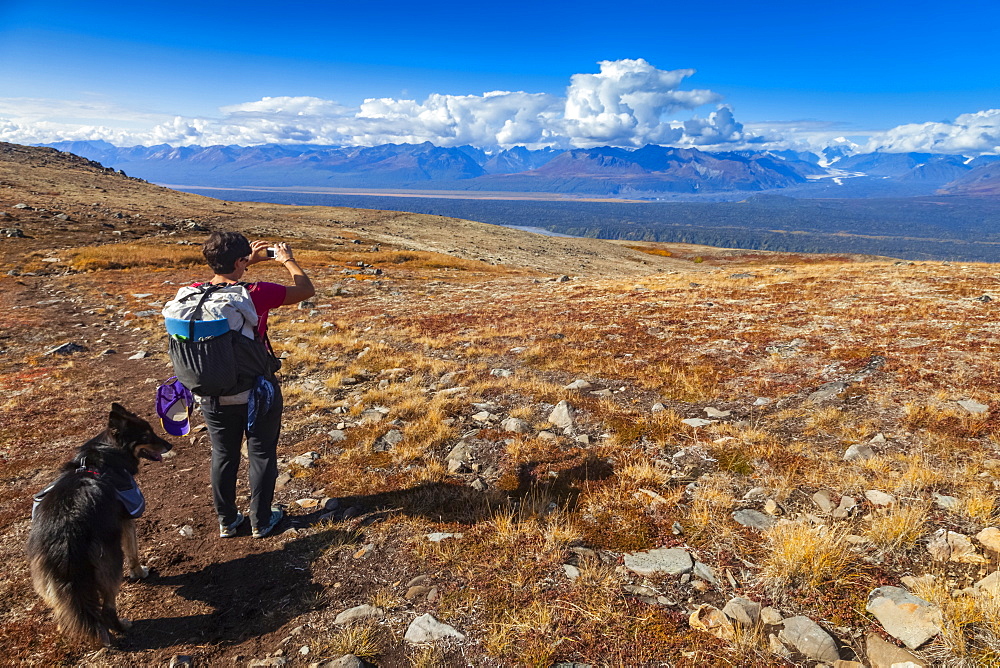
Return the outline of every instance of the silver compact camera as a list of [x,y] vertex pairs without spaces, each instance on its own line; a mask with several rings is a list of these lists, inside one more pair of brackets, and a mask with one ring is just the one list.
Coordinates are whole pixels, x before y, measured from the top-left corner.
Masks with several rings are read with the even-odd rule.
[[276,248],[274,247],[268,247],[266,250],[266,257],[270,259],[274,259],[276,252]]

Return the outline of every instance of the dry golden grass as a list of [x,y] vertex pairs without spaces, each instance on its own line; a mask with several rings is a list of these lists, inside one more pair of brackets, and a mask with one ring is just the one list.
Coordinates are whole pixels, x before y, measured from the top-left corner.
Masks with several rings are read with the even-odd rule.
[[885,510],[874,513],[868,516],[869,521],[863,535],[882,550],[892,550],[903,547],[911,547],[926,531],[925,521],[930,510],[929,503],[897,505]]
[[358,657],[367,660],[376,659],[386,646],[390,639],[385,627],[373,622],[351,624],[335,631],[329,636],[320,640],[320,644],[316,649],[315,653],[322,656],[340,656],[346,654],[353,654]]
[[767,551],[761,569],[761,574],[771,591],[780,592],[789,586],[804,587],[809,589],[834,588],[857,585],[859,559],[852,551],[846,538],[849,532],[846,527],[813,526],[800,522],[780,522],[766,532]]

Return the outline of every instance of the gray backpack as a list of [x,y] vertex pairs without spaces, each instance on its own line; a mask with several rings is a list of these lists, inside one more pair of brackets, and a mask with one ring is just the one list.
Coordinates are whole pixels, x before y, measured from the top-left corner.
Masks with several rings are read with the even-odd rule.
[[257,316],[245,284],[212,284],[181,288],[176,297],[165,305],[162,311],[168,335],[168,353],[178,380],[196,395],[209,397],[234,395],[252,389],[261,375],[271,381],[282,363],[274,356],[268,341],[256,334]]

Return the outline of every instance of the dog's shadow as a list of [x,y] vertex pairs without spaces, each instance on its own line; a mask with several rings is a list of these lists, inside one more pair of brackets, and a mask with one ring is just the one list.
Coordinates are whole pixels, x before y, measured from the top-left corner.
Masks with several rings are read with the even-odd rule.
[[317,607],[322,601],[323,588],[312,581],[309,575],[314,562],[326,547],[334,543],[345,544],[358,541],[358,536],[332,529],[285,542],[279,549],[211,564],[199,570],[176,575],[150,577],[145,585],[176,587],[173,595],[193,602],[202,612],[181,616],[137,619],[121,641],[119,649],[129,651],[160,649],[181,644],[238,644],[251,638],[266,635],[280,628],[289,621]]

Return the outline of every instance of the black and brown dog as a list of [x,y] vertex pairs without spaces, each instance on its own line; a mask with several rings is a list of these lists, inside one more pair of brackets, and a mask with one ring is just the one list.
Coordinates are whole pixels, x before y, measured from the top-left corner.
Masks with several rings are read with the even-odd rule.
[[133,478],[138,471],[140,458],[158,461],[173,445],[155,434],[149,423],[115,403],[111,410],[107,429],[81,446],[73,460],[63,465],[61,475],[36,497],[27,551],[34,589],[52,609],[61,631],[73,637],[98,640],[105,646],[111,645],[110,631],[123,632],[130,623],[117,615],[116,600],[123,576],[123,557],[128,560],[129,575],[134,578],[145,578],[150,571],[139,562],[135,520],[144,510],[145,502]]

